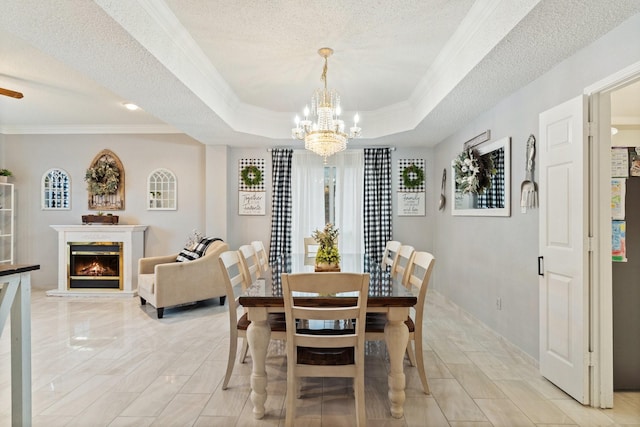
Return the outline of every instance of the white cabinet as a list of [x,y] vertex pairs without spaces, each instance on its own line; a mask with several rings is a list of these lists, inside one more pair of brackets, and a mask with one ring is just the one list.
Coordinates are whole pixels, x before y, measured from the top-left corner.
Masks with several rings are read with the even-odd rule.
[[0,264],[10,264],[14,263],[14,231],[15,227],[14,222],[14,184],[0,182]]

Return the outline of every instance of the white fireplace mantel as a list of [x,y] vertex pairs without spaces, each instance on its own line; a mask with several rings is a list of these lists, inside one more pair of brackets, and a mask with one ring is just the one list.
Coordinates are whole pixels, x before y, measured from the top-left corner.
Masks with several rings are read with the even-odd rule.
[[[124,296],[131,297],[137,295],[137,281],[138,259],[144,257],[144,233],[148,226],[144,225],[90,225],[51,225],[58,233],[58,289],[47,291],[47,295],[54,296]],[[123,284],[122,289],[69,289],[67,276],[68,254],[68,242],[123,242]]]

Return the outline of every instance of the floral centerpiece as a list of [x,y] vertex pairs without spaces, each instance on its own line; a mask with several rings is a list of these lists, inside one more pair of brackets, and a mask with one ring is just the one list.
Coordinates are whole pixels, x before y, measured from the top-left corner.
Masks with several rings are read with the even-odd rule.
[[339,231],[333,224],[327,223],[322,231],[316,229],[311,236],[318,242],[319,247],[316,256],[316,270],[319,271],[323,270],[330,271],[339,270],[339,265],[340,257],[337,245],[337,242]]
[[464,194],[471,193],[482,194],[491,187],[491,178],[495,175],[497,171],[494,166],[493,158],[490,154],[481,156],[478,153],[475,149],[463,150],[452,162],[455,170],[455,179],[456,187]]

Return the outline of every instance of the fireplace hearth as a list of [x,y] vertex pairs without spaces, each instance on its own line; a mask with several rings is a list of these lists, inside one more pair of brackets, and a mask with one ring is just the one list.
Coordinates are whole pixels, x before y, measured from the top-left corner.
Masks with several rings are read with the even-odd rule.
[[69,289],[96,288],[122,289],[122,265],[123,261],[122,242],[69,242],[69,269]]

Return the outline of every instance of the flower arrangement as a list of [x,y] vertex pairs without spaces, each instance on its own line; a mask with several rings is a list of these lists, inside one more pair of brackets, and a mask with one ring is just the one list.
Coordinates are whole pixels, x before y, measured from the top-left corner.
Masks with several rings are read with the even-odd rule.
[[495,169],[493,159],[491,155],[480,156],[475,148],[468,150],[464,150],[453,160],[452,164],[455,170],[455,177],[456,187],[464,194],[471,193],[482,194],[491,187],[491,178],[496,174],[497,170]]
[[331,223],[327,223],[322,231],[316,230],[312,233],[312,237],[318,242],[319,247],[316,256],[316,264],[331,264],[336,265],[340,262],[340,257],[337,245],[337,239],[340,231]]
[[93,166],[87,169],[85,175],[84,179],[87,183],[87,189],[91,194],[98,195],[107,195],[114,194],[118,191],[120,172],[114,160],[101,159]]
[[9,177],[13,175],[11,171],[9,169],[3,168],[4,169],[0,169],[0,176],[5,176]]

